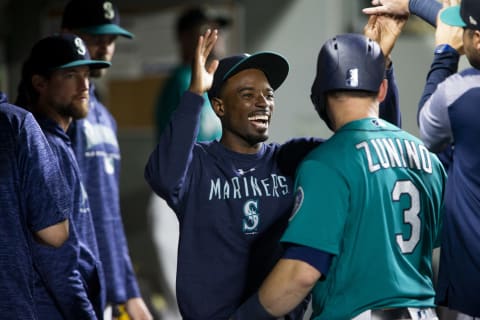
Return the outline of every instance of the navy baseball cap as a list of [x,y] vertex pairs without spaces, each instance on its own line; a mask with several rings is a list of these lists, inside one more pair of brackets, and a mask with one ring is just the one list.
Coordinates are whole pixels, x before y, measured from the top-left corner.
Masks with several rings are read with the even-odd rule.
[[112,1],[100,0],[71,0],[66,4],[63,14],[61,27],[73,30],[78,30],[85,33],[95,35],[119,35],[128,38],[133,38],[134,35],[120,26],[120,15],[117,7]]
[[111,66],[110,62],[99,60],[91,60],[87,49],[81,38],[75,35],[66,33],[62,33],[46,37],[38,41],[33,47],[30,53],[28,60],[30,71],[34,73],[43,73],[55,70],[81,66],[88,66],[93,69],[105,68]]
[[452,26],[463,27],[470,29],[480,30],[480,2],[477,0],[462,0],[460,5],[448,7],[441,14],[440,19],[445,23]]
[[261,52],[250,55],[245,53],[244,54],[227,57],[220,60],[219,65],[214,74],[213,82],[212,86],[208,92],[209,99],[220,96],[219,95],[223,85],[229,78],[242,71],[248,69],[258,69],[264,72],[273,90],[276,90],[283,83],[287,76],[289,71],[289,65],[286,59],[282,56],[273,52]]

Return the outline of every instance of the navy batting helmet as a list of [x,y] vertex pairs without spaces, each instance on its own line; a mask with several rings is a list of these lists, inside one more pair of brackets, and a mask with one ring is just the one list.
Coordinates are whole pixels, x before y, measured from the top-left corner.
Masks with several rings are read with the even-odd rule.
[[311,88],[311,99],[318,113],[328,126],[332,129],[330,121],[326,114],[326,98],[325,94],[330,91],[357,91],[378,92],[381,83],[385,76],[385,58],[378,43],[360,34],[343,34],[335,37],[327,41],[322,47],[318,56],[316,77]]

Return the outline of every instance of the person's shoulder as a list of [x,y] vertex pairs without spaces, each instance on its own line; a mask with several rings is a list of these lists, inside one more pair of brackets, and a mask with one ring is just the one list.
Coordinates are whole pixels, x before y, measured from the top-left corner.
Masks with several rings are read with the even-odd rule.
[[16,130],[21,130],[25,125],[29,125],[36,124],[32,114],[26,110],[17,106],[7,103],[0,103],[0,129],[4,129],[8,128]]
[[446,105],[451,105],[455,101],[456,101],[467,93],[471,93],[475,92],[475,96],[480,88],[479,84],[480,80],[480,70],[473,68],[467,68],[451,75],[439,84],[434,94],[437,94],[441,101],[445,102]]
[[275,145],[278,147],[283,148],[306,148],[310,149],[319,145],[326,141],[326,140],[321,138],[315,137],[295,137],[297,138],[292,138],[281,144],[276,143]]
[[179,77],[190,77],[192,73],[192,68],[190,65],[182,64],[180,65],[179,65],[173,69],[172,75]]
[[449,78],[453,79],[451,80],[455,80],[462,79],[472,77],[476,80],[478,80],[478,77],[480,77],[480,70],[472,67],[464,69],[456,73],[451,75]]
[[466,85],[470,83],[475,83],[478,87],[478,81],[480,77],[480,70],[472,67],[464,69],[450,75],[440,84],[442,87],[446,87],[455,89],[459,89]]
[[172,70],[167,78],[167,82],[166,86],[179,85],[179,83],[189,83],[191,79],[192,70],[191,66],[187,65],[179,65],[172,69]]
[[[116,123],[116,121],[113,115],[110,111],[107,106],[105,106],[102,102],[97,99],[95,99],[95,104],[94,109],[90,109],[87,115],[86,119],[91,122],[95,123],[100,122],[102,118],[106,118],[115,123]],[[80,121],[82,120],[84,119],[80,119]]]
[[7,103],[0,103],[0,112],[3,116],[4,117],[12,118],[12,117],[16,118],[20,118],[22,119],[26,117],[30,114],[30,112],[20,107]]
[[410,141],[415,143],[418,145],[424,146],[426,147],[424,143],[420,138],[405,130],[401,129],[399,129],[398,132],[398,134],[396,138],[400,138],[403,140]]

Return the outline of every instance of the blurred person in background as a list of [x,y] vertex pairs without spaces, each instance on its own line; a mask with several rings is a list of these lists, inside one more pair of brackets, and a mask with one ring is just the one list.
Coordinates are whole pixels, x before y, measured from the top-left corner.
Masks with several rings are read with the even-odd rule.
[[[111,312],[115,316],[118,312],[117,305],[124,305],[126,311],[132,319],[149,320],[152,316],[141,296],[140,290],[132,264],[129,252],[121,215],[119,184],[121,155],[117,135],[117,123],[110,112],[99,99],[93,82],[89,89],[90,96],[89,110],[85,119],[74,121],[68,131],[88,195],[100,253],[100,258],[105,271],[107,294],[107,306],[105,314],[106,319],[111,318]],[[63,14],[61,27],[63,31],[75,33],[83,39],[92,58],[104,60],[110,62],[114,56],[116,41],[119,36],[129,39],[133,38],[133,34],[120,26],[120,17],[118,9],[114,2],[102,0],[71,0],[66,4]],[[90,77],[99,78],[106,74],[106,69],[92,71]]]

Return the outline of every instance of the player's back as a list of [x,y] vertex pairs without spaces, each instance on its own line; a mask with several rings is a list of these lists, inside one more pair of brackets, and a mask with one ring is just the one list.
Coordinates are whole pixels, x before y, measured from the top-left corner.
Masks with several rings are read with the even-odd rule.
[[[436,156],[430,153],[419,139],[388,123],[373,118],[351,122],[342,128],[330,139],[308,156],[306,160],[313,159],[336,172],[332,177],[341,180],[349,200],[345,213],[336,212],[336,207],[324,206],[333,215],[346,213],[345,225],[340,246],[341,250],[335,257],[325,281],[319,283],[315,289],[317,298],[324,307],[321,319],[333,319],[352,316],[368,309],[399,306],[432,307],[434,294],[432,281],[431,255],[435,244],[440,223],[440,211],[443,199],[443,188],[446,176],[442,166]],[[345,310],[346,314],[338,315],[339,308]]]

